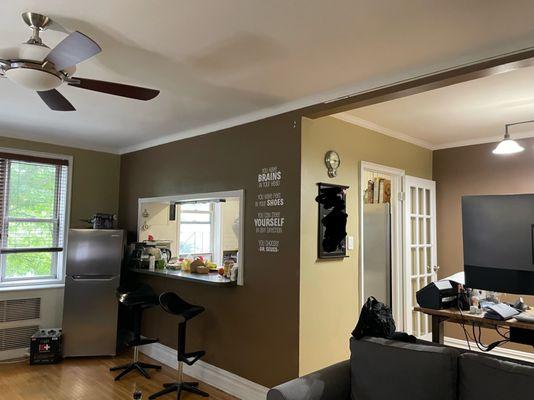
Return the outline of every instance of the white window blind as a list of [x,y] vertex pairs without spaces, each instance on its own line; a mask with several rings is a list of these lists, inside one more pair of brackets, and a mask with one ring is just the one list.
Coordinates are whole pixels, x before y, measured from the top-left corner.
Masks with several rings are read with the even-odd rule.
[[62,256],[64,240],[68,174],[68,160],[37,157],[0,152],[0,211],[2,218],[0,226],[0,262],[1,268],[0,281],[8,281],[33,279],[54,279],[58,277],[58,262]]

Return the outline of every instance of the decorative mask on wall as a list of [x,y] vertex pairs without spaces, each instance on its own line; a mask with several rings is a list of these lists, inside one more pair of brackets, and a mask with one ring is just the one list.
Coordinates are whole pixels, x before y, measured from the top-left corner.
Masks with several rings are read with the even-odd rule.
[[324,161],[327,167],[328,172],[328,176],[331,178],[335,177],[337,174],[337,169],[339,168],[341,160],[337,152],[332,150],[326,152]]

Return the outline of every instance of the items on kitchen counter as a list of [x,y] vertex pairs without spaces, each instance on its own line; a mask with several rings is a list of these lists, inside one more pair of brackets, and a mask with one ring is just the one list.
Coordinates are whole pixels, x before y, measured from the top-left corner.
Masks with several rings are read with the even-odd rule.
[[100,213],[96,213],[89,219],[81,221],[91,224],[93,229],[115,229],[115,226],[117,218],[116,214]]

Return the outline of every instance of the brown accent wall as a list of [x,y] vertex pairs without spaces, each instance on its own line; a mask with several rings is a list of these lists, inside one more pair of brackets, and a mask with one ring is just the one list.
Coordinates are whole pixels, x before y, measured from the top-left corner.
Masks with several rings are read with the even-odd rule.
[[[463,270],[463,259],[461,217],[461,196],[466,195],[534,193],[534,139],[524,139],[519,141],[525,148],[524,152],[515,155],[499,156],[492,154],[495,144],[486,144],[453,148],[435,151],[433,155],[433,176],[437,186],[437,232],[439,276],[441,278],[456,272]],[[459,326],[447,324],[444,335],[461,339],[465,338],[464,333]],[[485,343],[500,339],[493,331],[484,330],[483,339]],[[519,345],[509,345],[515,349],[531,352],[531,347]],[[534,304],[534,297],[527,298],[530,304]],[[518,296],[508,296],[510,301]]]
[[71,203],[70,214],[70,228],[82,228],[90,226],[80,219],[87,219],[97,212],[111,213],[118,214],[120,155],[62,146],[26,140],[17,139],[0,136],[0,147],[66,155],[73,156]]
[[[123,155],[121,159],[120,203],[120,224],[134,235],[137,230],[137,198],[240,189],[245,189],[245,222],[244,229],[245,285],[241,287],[223,288],[153,277],[142,277],[158,292],[172,290],[189,301],[204,306],[207,311],[191,322],[187,344],[191,350],[204,349],[206,362],[268,387],[298,376],[299,304],[299,240],[300,218],[300,119],[294,112],[244,125]],[[257,175],[263,167],[277,166],[283,172],[282,185],[279,191],[283,193],[286,204],[283,209],[285,220],[284,232],[279,236],[280,250],[278,254],[259,253],[253,218],[257,211],[255,204],[257,194],[265,191],[258,188]],[[177,319],[157,308],[144,313],[143,335],[159,337],[162,344],[176,348],[177,334]]]

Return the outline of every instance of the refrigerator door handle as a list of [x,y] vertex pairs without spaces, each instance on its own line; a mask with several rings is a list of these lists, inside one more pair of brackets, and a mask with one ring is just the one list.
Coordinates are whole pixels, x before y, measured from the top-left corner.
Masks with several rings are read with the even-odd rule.
[[111,281],[117,277],[114,276],[106,276],[108,275],[102,276],[95,276],[73,275],[72,278],[74,281],[95,282],[107,282]]

